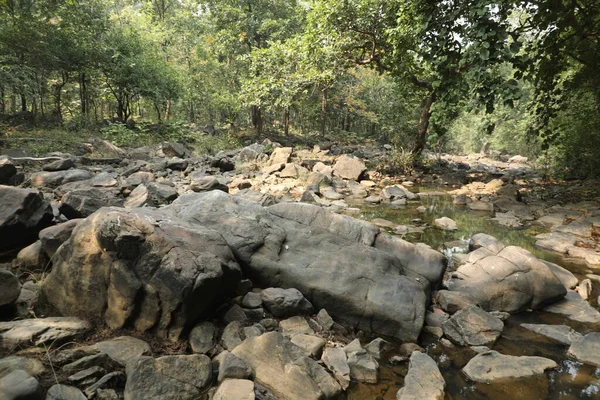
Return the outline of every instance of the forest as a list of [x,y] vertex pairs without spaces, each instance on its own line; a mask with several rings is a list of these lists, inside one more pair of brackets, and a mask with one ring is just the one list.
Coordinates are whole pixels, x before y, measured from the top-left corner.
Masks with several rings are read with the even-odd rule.
[[83,0],[1,0],[0,5],[0,135],[8,141],[36,134],[51,140],[55,137],[80,137],[101,134],[124,146],[169,133],[193,140],[202,131],[235,139],[242,135],[327,138],[334,141],[379,141],[419,155],[423,150],[460,153],[478,152],[483,148],[528,156],[558,178],[593,177],[600,164],[600,3],[595,0],[442,0]]

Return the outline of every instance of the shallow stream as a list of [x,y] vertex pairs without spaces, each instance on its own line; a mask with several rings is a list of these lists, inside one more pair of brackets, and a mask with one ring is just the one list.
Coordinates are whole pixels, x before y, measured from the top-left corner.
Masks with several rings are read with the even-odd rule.
[[[507,320],[501,338],[490,348],[504,354],[518,356],[540,356],[553,359],[560,367],[547,373],[548,379],[541,378],[491,384],[477,384],[468,380],[461,370],[476,353],[468,347],[445,346],[437,339],[426,334],[421,336],[419,343],[437,363],[446,382],[446,399],[534,400],[539,399],[563,400],[588,399],[600,399],[600,368],[593,367],[571,359],[567,355],[568,347],[549,342],[519,326],[523,323],[563,324],[570,326],[582,334],[588,333],[591,327],[572,322],[561,316],[535,310],[514,315]],[[580,281],[588,273],[593,272],[584,265],[565,259],[558,254],[536,249],[534,236],[544,231],[543,227],[535,226],[519,229],[510,229],[490,220],[492,216],[489,212],[473,211],[465,207],[455,206],[448,194],[424,197],[401,208],[392,208],[388,205],[369,206],[357,205],[361,210],[360,218],[371,221],[376,218],[381,218],[399,225],[426,226],[423,233],[406,234],[404,239],[414,242],[423,242],[451,257],[452,252],[466,252],[469,238],[474,234],[481,232],[489,234],[506,244],[520,246],[532,252],[538,257],[558,264],[570,270]],[[357,400],[369,399],[394,400],[408,370],[408,361],[394,367],[386,360],[380,360],[380,382],[375,385],[354,385],[349,392],[348,399]],[[458,226],[458,231],[444,231],[432,227],[433,220],[444,216],[454,219]],[[600,287],[595,281],[591,305],[598,307],[596,300]],[[414,192],[433,190],[431,188],[410,188]],[[422,213],[415,209],[419,206],[425,206],[428,210]],[[381,228],[391,233],[395,231]]]

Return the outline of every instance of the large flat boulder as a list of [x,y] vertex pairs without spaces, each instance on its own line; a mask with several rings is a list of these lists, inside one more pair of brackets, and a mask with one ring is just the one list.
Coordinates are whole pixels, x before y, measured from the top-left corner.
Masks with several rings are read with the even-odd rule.
[[317,206],[297,203],[283,203],[264,208],[255,203],[217,191],[182,196],[166,209],[181,219],[197,223],[221,233],[242,265],[247,275],[259,285],[298,289],[317,309],[324,308],[335,318],[364,330],[413,342],[418,336],[423,324],[429,288],[427,279],[410,271],[396,255],[373,247],[379,229],[351,218],[327,213]]
[[[457,271],[453,273],[447,284],[449,290],[468,294],[478,304],[487,311],[519,312],[528,309],[538,309],[561,299],[566,295],[567,291],[565,287],[548,266],[525,249],[515,246],[504,246],[488,237],[480,237],[470,244],[475,250],[469,256],[466,263],[458,267]],[[470,257],[477,253],[477,257]]]
[[44,199],[42,194],[38,190],[28,189],[22,189],[9,186],[0,185],[0,250],[12,249],[18,246],[30,244],[37,239],[38,232],[52,223],[53,217],[52,210],[49,202]]
[[40,298],[64,315],[80,315],[101,316],[110,328],[132,327],[139,331],[153,330],[161,336],[178,339],[183,329],[191,326],[219,300],[230,293],[240,279],[241,271],[228,246],[219,233],[198,224],[194,225],[152,209],[134,209],[104,208],[77,224],[69,239],[58,250],[54,256],[52,271],[42,285]]
[[351,180],[358,181],[361,176],[367,169],[364,163],[357,157],[350,155],[341,155],[338,159],[333,167],[333,174],[342,178]]
[[91,179],[94,175],[93,173],[87,170],[79,169],[72,169],[64,171],[43,171],[32,174],[31,178],[31,186],[37,188],[45,187],[50,188],[57,188],[57,187],[67,183]]
[[477,382],[490,383],[501,380],[505,381],[531,377],[544,374],[545,370],[557,368],[557,364],[552,360],[543,357],[515,356],[504,355],[495,351],[487,351],[489,352],[480,353],[468,362],[463,371],[469,379]]
[[39,346],[73,339],[81,335],[90,329],[90,325],[85,321],[71,317],[52,317],[48,318],[29,319],[16,321],[0,322],[0,349],[11,350],[20,346],[27,346],[34,345]]

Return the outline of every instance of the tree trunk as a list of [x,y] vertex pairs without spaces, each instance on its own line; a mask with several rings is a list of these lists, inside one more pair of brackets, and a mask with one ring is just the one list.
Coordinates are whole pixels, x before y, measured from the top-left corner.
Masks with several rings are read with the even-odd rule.
[[285,136],[289,136],[289,130],[290,112],[289,107],[286,107],[284,115],[284,132]]
[[21,107],[21,111],[26,112],[27,110],[27,104],[26,97],[24,92],[22,92],[20,93]]
[[327,88],[326,88],[322,90],[321,109],[321,135],[324,137],[326,133],[327,111]]
[[155,102],[154,103],[155,110],[157,114],[158,122],[160,123],[162,122],[161,117],[160,109],[159,105]]
[[415,145],[412,152],[415,154],[420,154],[424,149],[426,144],[431,114],[431,108],[436,99],[436,95],[435,91],[432,91],[427,98],[423,107],[420,118],[417,128],[417,136]]
[[87,100],[86,76],[85,72],[81,72],[80,75],[80,96],[81,112],[82,116],[84,116],[88,113]]
[[5,100],[5,91],[4,86],[0,85],[0,113],[4,113],[6,109]]
[[261,111],[260,107],[254,105],[253,107],[252,105],[252,125],[255,130],[257,135],[260,135],[262,132],[262,118]]
[[165,121],[167,121],[170,119],[171,115],[171,107],[172,103],[171,100],[166,100],[166,102],[165,109],[166,107],[165,114]]

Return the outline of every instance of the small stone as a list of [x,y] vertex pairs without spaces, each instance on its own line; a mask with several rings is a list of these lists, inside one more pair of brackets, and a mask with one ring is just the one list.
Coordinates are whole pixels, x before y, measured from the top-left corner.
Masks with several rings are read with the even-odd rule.
[[462,346],[473,345],[486,345],[493,344],[499,337],[503,329],[504,325],[502,321],[476,306],[469,306],[459,311],[443,324],[444,334],[454,342]]
[[87,400],[86,396],[76,387],[59,384],[55,384],[48,391],[46,395],[46,400]]
[[363,349],[361,350],[352,352],[348,354],[348,364],[350,368],[350,377],[360,382],[373,383],[378,383],[378,370],[379,366],[377,362],[370,353]]
[[323,352],[321,359],[326,366],[331,371],[343,390],[347,389],[350,383],[350,368],[347,362],[346,352],[340,348],[332,348],[328,347]]
[[296,316],[280,321],[279,325],[282,333],[289,336],[293,336],[297,334],[308,334],[312,335],[314,332],[304,317],[300,316]]
[[67,364],[62,367],[62,370],[67,373],[71,373],[83,370],[92,367],[97,366],[102,367],[108,369],[107,367],[111,365],[111,359],[107,354],[103,353],[92,355],[84,357],[71,363]]
[[261,294],[259,293],[253,292],[249,292],[243,297],[242,302],[242,306],[244,307],[253,309],[261,307],[262,303]]
[[243,329],[244,337],[248,338],[250,337],[254,337],[262,335],[266,330],[263,326],[259,324],[256,324],[249,327],[244,327]]
[[216,344],[215,338],[217,333],[216,328],[212,323],[208,322],[201,322],[192,329],[189,336],[190,347],[194,353],[205,354],[214,348]]
[[315,336],[303,334],[298,334],[291,337],[291,342],[298,346],[300,348],[309,356],[315,358],[320,358],[324,347],[327,342],[323,339]]
[[229,379],[221,383],[214,395],[212,400],[255,400],[254,383],[253,381],[242,379]]
[[252,375],[252,370],[248,364],[243,360],[228,351],[224,351],[217,356],[214,361],[218,363],[218,382],[221,382],[227,379],[249,379]]
[[239,321],[233,321],[226,326],[221,337],[221,343],[224,348],[230,351],[242,343],[243,339],[242,338],[241,332],[243,328],[243,324]]
[[452,231],[459,230],[455,221],[447,217],[443,217],[434,220],[434,225],[439,228],[443,230]]
[[376,338],[366,345],[364,347],[376,360],[380,360],[384,352],[390,348],[390,343],[380,338]]
[[590,279],[583,279],[575,289],[582,298],[582,299],[587,300],[591,297],[592,289],[592,283]]
[[327,312],[325,309],[321,309],[318,314],[317,313],[316,319],[318,323],[324,330],[328,331],[333,327],[334,323],[333,319],[331,317]]
[[72,375],[67,378],[68,382],[77,383],[95,378],[100,378],[106,374],[104,368],[98,366],[94,366],[76,373]]
[[235,321],[246,322],[248,319],[246,314],[240,305],[234,304],[226,313],[223,318],[224,322],[229,323]]

